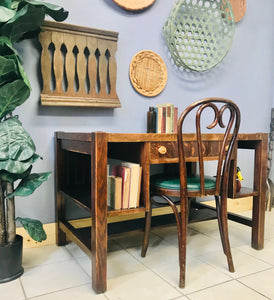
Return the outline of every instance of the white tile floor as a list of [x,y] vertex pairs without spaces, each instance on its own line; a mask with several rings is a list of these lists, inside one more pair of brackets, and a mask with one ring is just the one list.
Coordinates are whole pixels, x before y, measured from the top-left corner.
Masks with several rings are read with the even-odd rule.
[[0,285],[0,300],[38,299],[45,300],[95,299],[122,300],[146,299],[151,300],[184,300],[231,299],[235,300],[242,299],[274,299],[274,210],[266,213],[265,246],[263,250],[257,251],[250,247],[250,240],[251,232],[250,228],[233,222],[229,222],[232,251],[236,273],[228,273],[225,256],[222,252],[216,220],[189,225],[188,236],[187,271],[186,289],[178,289],[178,261],[176,227],[155,228],[151,235],[150,244],[146,258],[141,258],[140,253],[142,238],[142,232],[132,232],[116,238],[109,241],[108,264],[108,289],[104,294],[96,295],[91,287],[91,261],[73,242],[63,247],[58,247],[54,245],[24,250],[23,263],[25,271],[21,278],[11,282]]

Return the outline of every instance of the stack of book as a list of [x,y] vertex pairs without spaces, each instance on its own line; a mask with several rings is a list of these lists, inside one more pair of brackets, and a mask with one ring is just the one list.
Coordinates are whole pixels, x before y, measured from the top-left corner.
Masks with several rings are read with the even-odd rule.
[[168,103],[164,103],[166,104],[160,104],[153,108],[156,113],[156,133],[176,133],[177,131],[178,111],[178,107],[174,107],[174,104]]
[[108,182],[108,206],[112,209],[117,210],[124,209],[135,208],[139,206],[140,199],[141,183],[141,179],[142,169],[139,164],[128,162],[122,161],[117,164],[110,165],[109,169]]

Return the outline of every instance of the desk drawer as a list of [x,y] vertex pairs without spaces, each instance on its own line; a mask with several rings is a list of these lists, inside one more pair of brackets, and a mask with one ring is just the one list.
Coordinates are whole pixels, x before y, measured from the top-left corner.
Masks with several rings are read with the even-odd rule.
[[150,144],[150,160],[153,161],[161,162],[161,161],[165,162],[165,161],[170,159],[174,160],[178,160],[178,153],[177,142],[153,142],[151,143]]
[[[150,142],[150,159],[151,163],[159,163],[178,162],[178,153],[177,142]],[[217,159],[221,148],[221,141],[204,141],[202,146],[203,148],[203,153],[206,158],[204,160],[213,160]],[[192,141],[184,141],[185,157],[186,161],[198,161],[198,153],[197,144]]]

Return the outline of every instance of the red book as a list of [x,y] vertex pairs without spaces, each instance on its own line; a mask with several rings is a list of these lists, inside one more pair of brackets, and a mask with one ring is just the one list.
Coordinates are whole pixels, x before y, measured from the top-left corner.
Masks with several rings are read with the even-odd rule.
[[124,209],[128,209],[129,207],[129,201],[130,185],[131,169],[128,167],[123,166],[119,165],[115,165],[114,167],[113,165],[113,175],[122,178],[122,203],[121,208]]
[[176,133],[177,133],[177,129],[178,115],[178,107],[174,107],[174,123],[173,132]]

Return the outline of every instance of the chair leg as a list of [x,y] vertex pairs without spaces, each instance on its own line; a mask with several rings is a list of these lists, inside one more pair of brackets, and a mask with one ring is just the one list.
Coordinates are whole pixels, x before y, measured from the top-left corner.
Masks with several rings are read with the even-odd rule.
[[141,257],[145,257],[148,247],[149,242],[149,238],[151,227],[151,223],[152,209],[152,205],[150,202],[150,208],[148,212],[146,212],[145,217],[145,228],[143,242],[141,254]]
[[169,204],[171,207],[174,213],[176,219],[178,235],[178,241],[179,263],[180,270],[179,279],[179,287],[184,289],[185,285],[185,281],[186,261],[186,240],[187,234],[188,212],[188,204],[185,202],[183,202],[183,206],[181,203],[181,213],[179,213],[176,206],[168,197],[164,196],[162,196]]
[[[186,245],[187,227],[188,219],[187,221],[188,212],[187,207],[187,203],[185,203],[183,208],[181,207],[181,212],[184,212],[180,214],[175,204],[168,197],[164,195],[159,196],[168,203],[172,209],[175,216],[177,226],[178,238],[179,265],[180,269],[179,282],[179,287],[184,289],[185,285],[186,253]],[[149,212],[146,213],[145,230],[144,238],[143,243],[141,255],[143,257],[145,257],[148,246],[149,235],[151,226],[152,205],[151,204]]]
[[215,195],[216,210],[218,223],[219,230],[222,244],[222,247],[225,254],[225,250],[224,243],[225,245],[224,238],[222,224],[221,219],[220,204],[220,200],[219,196],[217,196]]
[[220,224],[219,226],[222,243],[224,251],[227,257],[227,260],[230,273],[235,271],[233,263],[230,245],[229,239],[228,228],[227,208],[227,198],[222,196],[219,210],[219,214],[218,221],[220,217]]

